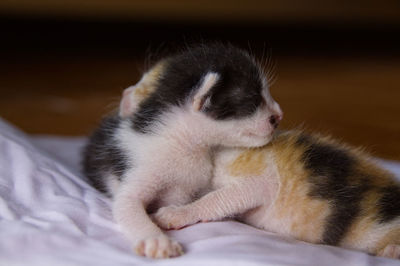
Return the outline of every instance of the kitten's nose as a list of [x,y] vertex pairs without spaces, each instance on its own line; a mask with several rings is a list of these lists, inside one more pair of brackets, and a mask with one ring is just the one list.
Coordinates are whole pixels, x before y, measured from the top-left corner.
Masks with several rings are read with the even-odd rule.
[[279,124],[279,123],[282,119],[282,115],[271,115],[269,118],[269,123],[275,128],[277,128]]

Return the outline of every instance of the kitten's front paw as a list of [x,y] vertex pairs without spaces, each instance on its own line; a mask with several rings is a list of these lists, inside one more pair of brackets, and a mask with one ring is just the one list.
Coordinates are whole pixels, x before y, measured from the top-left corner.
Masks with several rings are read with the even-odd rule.
[[156,213],[152,215],[153,221],[159,226],[164,229],[179,229],[184,227],[198,222],[195,217],[191,217],[190,213],[187,210],[184,206],[176,206],[170,205],[172,206],[163,207],[159,209]]
[[136,253],[142,256],[158,259],[175,257],[179,256],[183,254],[182,248],[180,244],[163,235],[161,236],[155,237],[139,240],[136,244],[134,249]]

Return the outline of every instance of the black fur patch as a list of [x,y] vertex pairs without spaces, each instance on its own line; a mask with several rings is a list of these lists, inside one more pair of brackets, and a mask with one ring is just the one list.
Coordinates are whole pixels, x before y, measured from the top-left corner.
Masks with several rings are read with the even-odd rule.
[[[356,163],[356,158],[352,157],[346,150],[329,145],[313,142],[312,137],[306,136],[302,136],[297,140],[298,145],[305,145],[306,148],[302,158],[306,167],[311,173],[309,180],[312,186],[309,194],[311,197],[328,200],[331,206],[331,213],[327,218],[324,232],[322,238],[324,244],[337,245],[345,235],[354,220],[360,212],[360,203],[364,194],[369,188],[367,180],[362,173],[358,173],[353,169]],[[358,183],[353,181],[358,179]]]
[[400,186],[398,185],[390,185],[392,186],[387,186],[383,188],[382,187],[381,193],[382,191],[382,195],[378,203],[379,212],[378,214],[380,223],[384,223],[389,222],[395,218],[399,217],[400,215]]
[[126,170],[127,168],[127,157],[124,153],[118,146],[113,136],[121,121],[118,116],[111,116],[103,120],[99,128],[91,136],[87,145],[84,150],[84,159],[83,164],[84,172],[93,186],[102,192],[106,192],[106,184],[104,184],[104,178],[106,174],[110,172],[115,175],[120,179]]
[[149,126],[156,122],[161,114],[171,106],[178,106],[184,104],[195,91],[206,74],[211,71],[219,74],[220,78],[216,85],[211,89],[209,95],[210,103],[203,111],[212,118],[220,120],[245,117],[252,114],[262,102],[262,95],[261,97],[262,86],[259,69],[255,63],[254,59],[245,52],[232,46],[219,44],[205,45],[191,48],[180,54],[170,57],[167,62],[166,67],[159,81],[156,91],[145,100],[140,106],[137,112],[132,116],[133,127],[136,131],[144,133],[149,132]]

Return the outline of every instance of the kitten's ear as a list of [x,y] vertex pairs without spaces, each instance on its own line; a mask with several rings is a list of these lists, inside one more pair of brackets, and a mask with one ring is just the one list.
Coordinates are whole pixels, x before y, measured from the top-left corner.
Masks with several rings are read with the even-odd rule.
[[220,76],[218,73],[212,72],[208,72],[203,78],[200,82],[199,87],[193,99],[193,109],[197,111],[199,111],[203,109],[208,103],[209,105],[209,99],[211,96],[209,92],[211,88],[215,86],[219,80]]
[[133,114],[138,104],[139,103],[135,103],[134,99],[134,95],[136,87],[136,86],[137,85],[126,88],[123,92],[122,98],[120,103],[119,114],[120,117],[125,118]]

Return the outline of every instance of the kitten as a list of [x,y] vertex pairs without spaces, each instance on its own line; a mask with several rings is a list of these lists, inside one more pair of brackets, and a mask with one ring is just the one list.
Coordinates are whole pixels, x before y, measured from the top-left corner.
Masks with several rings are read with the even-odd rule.
[[118,114],[105,118],[91,137],[84,153],[84,171],[94,186],[113,198],[113,215],[126,237],[133,242],[135,251],[141,255],[154,258],[162,258],[178,256],[182,253],[182,248],[178,243],[169,238],[151,220],[147,213],[171,204],[182,205],[193,201],[195,196],[208,188],[212,174],[212,166],[211,149],[219,144],[229,147],[256,147],[264,145],[270,141],[272,134],[282,117],[282,112],[269,93],[267,80],[261,68],[249,54],[232,46],[214,44],[194,47],[158,62],[147,72],[137,84],[124,91]]
[[238,219],[250,225],[273,232],[313,243],[320,243],[364,251],[372,254],[400,259],[400,184],[392,174],[381,168],[370,157],[360,150],[339,143],[329,138],[316,135],[309,135],[300,131],[278,132],[269,144],[262,147],[245,149],[241,148],[223,148],[215,153],[215,165],[213,181],[214,191],[185,206],[172,206],[161,208],[153,217],[157,224],[166,229],[183,227],[201,221],[219,220],[223,218],[237,215]]

